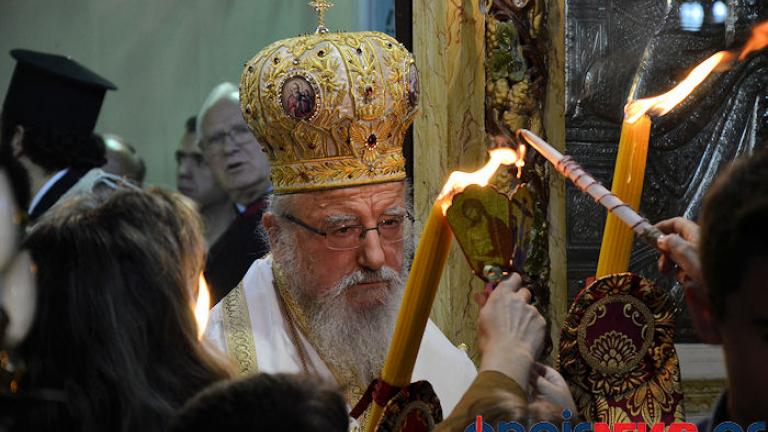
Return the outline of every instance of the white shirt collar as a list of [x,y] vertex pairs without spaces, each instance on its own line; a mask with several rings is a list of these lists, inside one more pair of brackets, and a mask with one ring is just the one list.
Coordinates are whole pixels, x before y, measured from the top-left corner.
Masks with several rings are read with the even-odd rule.
[[59,171],[52,176],[40,189],[35,195],[31,201],[28,210],[28,214],[32,214],[32,213],[43,197],[53,185],[65,175],[69,172],[69,167]]

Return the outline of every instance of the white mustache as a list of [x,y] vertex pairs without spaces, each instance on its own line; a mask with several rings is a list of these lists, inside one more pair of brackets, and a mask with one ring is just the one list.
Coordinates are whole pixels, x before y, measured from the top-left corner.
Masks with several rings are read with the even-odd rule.
[[387,285],[387,290],[381,290],[382,296],[386,296],[390,288],[401,283],[401,278],[400,274],[389,267],[384,266],[378,270],[374,271],[360,269],[343,277],[333,288],[322,294],[320,299],[322,302],[334,300],[341,296],[349,289],[355,285],[363,283],[372,283],[385,282]]

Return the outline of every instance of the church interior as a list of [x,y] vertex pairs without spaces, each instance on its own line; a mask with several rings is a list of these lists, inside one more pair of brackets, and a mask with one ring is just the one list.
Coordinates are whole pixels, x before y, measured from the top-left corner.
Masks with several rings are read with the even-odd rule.
[[[518,273],[546,327],[537,361],[557,371],[567,383],[578,415],[587,422],[694,424],[709,418],[725,391],[733,401],[731,355],[701,331],[699,316],[690,312],[695,280],[664,246],[674,217],[702,225],[709,192],[732,162],[760,152],[768,145],[768,2],[757,0],[322,0],[123,1],[119,0],[2,1],[0,12],[0,97],[6,98],[19,60],[6,54],[19,48],[66,56],[108,78],[118,89],[108,91],[93,131],[123,140],[140,161],[143,180],[134,188],[160,188],[182,192],[178,144],[188,117],[200,115],[186,130],[206,128],[209,90],[221,82],[233,82],[247,127],[221,132],[222,147],[253,131],[272,165],[270,194],[288,197],[320,189],[315,169],[328,171],[328,187],[360,186],[350,180],[357,169],[386,170],[389,180],[405,181],[410,211],[392,223],[412,217],[412,247],[405,246],[410,272],[379,379],[343,389],[349,409],[367,395],[370,408],[359,418],[360,430],[428,430],[436,425],[407,429],[408,415],[390,408],[392,397],[419,397],[432,415],[432,399],[411,381],[424,367],[417,362],[433,324],[482,371],[482,314],[475,298]],[[190,300],[208,322],[207,338],[221,322],[221,345],[255,346],[258,362],[241,369],[283,372],[263,357],[262,340],[270,338],[256,331],[238,341],[227,325],[238,310],[228,307],[234,293],[251,303],[247,279],[257,277],[249,259],[223,293],[205,270],[214,297],[201,307],[198,290]],[[302,299],[283,294],[279,285],[297,278],[272,267],[276,297],[258,297],[297,321],[284,331],[297,347],[314,328],[301,318]],[[273,197],[256,206],[233,198],[227,201],[222,236],[229,222],[256,210],[273,247],[270,215],[278,205]],[[287,213],[278,214],[307,235],[322,235],[330,253],[361,247],[355,240],[335,239],[330,231]],[[382,222],[372,226],[359,222],[362,248],[374,229],[382,240],[403,241]],[[17,379],[2,379],[2,405],[16,406]],[[230,265],[237,248],[204,239],[209,261],[222,249]],[[310,371],[315,353],[300,352],[294,371]],[[243,225],[232,237],[255,236],[257,228]],[[711,262],[702,256],[703,280],[709,280]],[[477,424],[448,430],[487,430],[479,419]],[[329,48],[304,61],[322,41]],[[15,372],[3,350],[0,366]],[[335,96],[339,85],[349,87],[349,96]],[[347,376],[328,364],[327,376]],[[38,238],[30,225],[26,230],[31,239]],[[752,195],[758,205],[768,197]],[[766,377],[765,368],[750,373]],[[361,154],[353,164],[344,158]],[[14,409],[0,408],[3,417]]]

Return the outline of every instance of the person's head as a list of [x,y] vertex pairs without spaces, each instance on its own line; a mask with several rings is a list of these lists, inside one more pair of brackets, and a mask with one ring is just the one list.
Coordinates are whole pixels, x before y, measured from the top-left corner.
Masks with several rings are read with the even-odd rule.
[[120,136],[113,134],[103,134],[101,137],[104,143],[106,151],[106,164],[101,167],[105,172],[119,176],[131,181],[140,187],[143,184],[146,173],[146,167],[144,161],[132,145],[127,142]]
[[187,432],[220,430],[225,431],[248,431],[293,430],[311,432],[346,432],[350,426],[344,399],[340,393],[326,384],[307,376],[280,374],[260,374],[233,381],[213,385],[196,396],[181,409],[170,425],[169,432]]
[[[286,288],[299,305],[309,321],[309,330],[330,362],[339,363],[358,372],[362,380],[368,382],[382,366],[406,278],[408,250],[411,246],[405,182],[391,182],[321,191],[273,196],[270,206],[263,219],[277,271],[285,280]],[[355,225],[370,229],[363,234]],[[369,228],[378,226],[379,233]]]
[[725,353],[728,376],[730,414],[738,420],[746,422],[762,419],[768,410],[768,373],[763,372],[768,359],[768,150],[764,148],[751,156],[737,161],[719,175],[705,198],[701,214],[701,240],[700,251],[705,292],[689,291],[688,296],[689,309],[695,326],[704,341],[708,343],[722,343]]
[[227,191],[232,201],[246,205],[263,195],[269,188],[269,162],[260,144],[248,128],[240,110],[239,93],[237,87],[230,83],[222,83],[214,88],[204,103],[197,121],[197,137],[205,159],[219,184]]
[[27,172],[34,166],[38,167],[42,172],[49,174],[65,168],[88,168],[97,167],[106,163],[105,148],[103,141],[97,136],[89,132],[85,133],[68,131],[40,126],[27,126],[4,112],[2,116],[2,133],[0,137],[0,151],[11,154]]
[[149,430],[164,425],[174,411],[199,390],[226,375],[226,371],[210,358],[199,343],[192,307],[197,278],[203,266],[203,247],[200,218],[184,197],[159,190],[147,191],[127,190],[116,192],[105,199],[90,195],[76,197],[55,208],[38,223],[24,244],[36,264],[39,292],[38,313],[29,336],[19,349],[29,368],[26,385],[32,388],[49,387],[64,389],[67,393],[68,413],[54,413],[40,420],[71,422],[80,430]]
[[117,89],[113,84],[70,58],[58,55],[17,49],[11,51],[11,55],[17,62],[3,103],[2,124],[2,133],[0,137],[0,151],[11,154],[28,176],[38,179],[65,168],[90,168],[103,165],[105,161],[103,142],[92,134],[106,91]]
[[196,128],[196,117],[192,116],[186,121],[185,129],[176,152],[177,170],[177,187],[179,192],[196,202],[202,211],[211,205],[229,200],[227,193],[215,179],[212,171],[205,160],[198,144]]
[[[348,72],[346,52],[354,49],[370,61],[370,70],[374,75],[406,77],[415,64],[412,55],[396,40],[384,34],[364,33],[349,39],[328,38],[328,50],[314,51],[297,48],[316,43],[315,36],[287,39],[277,44],[289,49],[275,51],[273,44],[247,62],[240,79],[242,116],[263,147],[272,165],[271,180],[275,196],[261,222],[268,233],[278,288],[296,301],[286,305],[299,307],[298,324],[332,368],[347,370],[358,377],[355,384],[368,383],[382,368],[405,282],[408,230],[403,235],[403,225],[409,225],[403,140],[418,108],[409,104],[405,95],[413,89],[402,81],[362,84],[357,74]],[[317,56],[334,66],[322,74],[316,74]]]

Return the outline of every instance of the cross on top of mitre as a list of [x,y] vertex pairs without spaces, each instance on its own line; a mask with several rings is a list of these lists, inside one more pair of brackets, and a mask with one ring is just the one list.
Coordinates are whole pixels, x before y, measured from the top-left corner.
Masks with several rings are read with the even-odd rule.
[[319,33],[326,33],[328,30],[325,24],[325,14],[327,10],[335,5],[328,0],[311,0],[308,4],[314,9],[318,16],[318,26],[316,32]]

